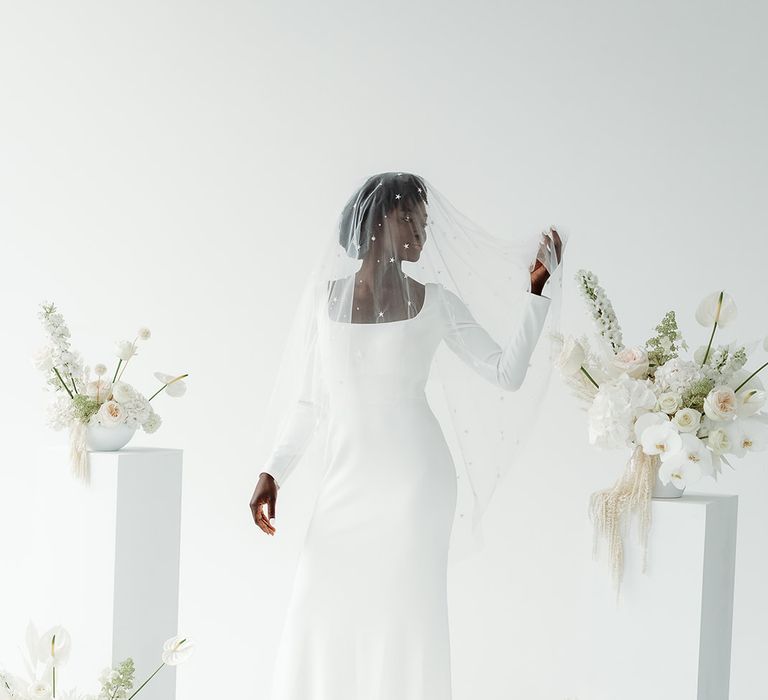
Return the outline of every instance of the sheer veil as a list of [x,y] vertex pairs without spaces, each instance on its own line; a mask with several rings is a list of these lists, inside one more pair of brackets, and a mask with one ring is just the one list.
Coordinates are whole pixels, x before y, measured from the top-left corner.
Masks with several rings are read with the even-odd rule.
[[[448,198],[423,177],[408,172],[385,172],[368,177],[354,188],[305,283],[257,439],[257,470],[269,464],[280,488],[313,439],[324,439],[330,379],[316,347],[321,324],[396,323],[405,330],[428,299],[439,306],[446,320],[444,341],[438,345],[425,391],[441,425],[452,454],[457,476],[457,502],[448,560],[458,561],[483,547],[482,518],[498,486],[511,470],[542,468],[538,463],[521,461],[546,392],[558,346],[555,333],[559,331],[562,267],[566,236],[559,230],[562,244],[559,262],[550,236],[541,233],[492,236],[451,204]],[[544,327],[524,376],[509,376],[475,366],[460,346],[466,334],[455,332],[472,319],[503,349],[511,344],[531,297],[530,273],[537,260],[551,273],[541,295],[550,299]],[[354,344],[338,346],[344,362],[358,363]],[[376,373],[375,365],[355,374],[365,383],[366,372]]]

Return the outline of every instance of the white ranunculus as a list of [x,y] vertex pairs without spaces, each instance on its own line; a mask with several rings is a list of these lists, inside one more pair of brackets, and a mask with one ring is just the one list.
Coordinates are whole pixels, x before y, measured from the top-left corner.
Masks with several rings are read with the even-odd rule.
[[116,342],[116,348],[115,350],[117,357],[124,361],[128,360],[137,353],[136,346],[133,342],[126,340]]
[[180,636],[176,636],[167,640],[163,646],[162,659],[165,664],[173,666],[177,665],[187,660],[194,650],[194,643],[187,639]]
[[762,408],[766,401],[766,392],[758,389],[742,389],[737,395],[737,406],[736,411],[738,416],[745,417],[753,415]]
[[647,353],[641,348],[637,347],[626,347],[621,350],[614,356],[613,363],[615,367],[621,371],[625,372],[631,377],[638,379],[642,378],[646,376],[649,368],[649,361]]
[[736,318],[737,312],[736,306],[731,296],[723,291],[722,303],[720,300],[720,291],[716,291],[704,298],[700,303],[696,312],[696,321],[703,326],[708,327],[712,326],[717,319],[719,327],[724,327]]
[[701,423],[701,413],[695,409],[686,407],[677,411],[672,419],[680,433],[696,433]]
[[120,403],[126,403],[134,399],[136,395],[136,393],[132,386],[122,381],[116,381],[112,387],[113,398]]
[[40,371],[45,372],[49,372],[53,370],[54,364],[54,356],[50,346],[46,346],[37,351],[33,359],[34,366]]
[[124,423],[126,419],[126,413],[121,404],[113,400],[108,400],[103,403],[96,414],[96,418],[100,424],[106,427],[110,427]]
[[642,413],[635,422],[634,427],[635,444],[642,444],[642,434],[647,428],[653,425],[657,425],[664,422],[669,421],[669,417],[664,412],[654,412]]
[[730,420],[736,415],[737,399],[733,389],[724,385],[718,385],[711,390],[704,401],[704,411],[707,416],[713,420],[725,421]]
[[148,434],[156,432],[160,426],[162,421],[159,415],[152,410],[151,409],[149,415],[142,425],[143,430]]
[[554,362],[556,368],[565,376],[571,376],[580,372],[585,359],[585,352],[583,347],[579,341],[573,337],[567,337],[563,343],[562,348]]
[[734,441],[734,436],[730,426],[723,425],[722,427],[716,428],[710,428],[707,434],[707,443],[714,452],[719,454],[728,453],[732,453]]
[[69,633],[63,626],[58,625],[51,628],[41,636],[38,645],[38,657],[41,661],[50,663],[52,662],[57,666],[66,662],[69,657],[71,646],[71,638]]
[[172,397],[180,397],[184,395],[186,391],[186,383],[181,379],[169,384],[177,375],[171,375],[159,372],[155,372],[154,375],[158,380],[167,385],[165,389],[165,393]]
[[659,478],[665,485],[671,481],[677,488],[683,488],[699,480],[703,474],[712,475],[712,459],[711,454],[702,441],[692,434],[684,433],[679,436],[682,442],[682,446],[679,450],[663,459],[659,469]]
[[669,415],[675,414],[680,406],[680,398],[675,392],[663,392],[658,399],[658,404],[659,410]]
[[658,455],[663,460],[676,453],[682,448],[682,439],[676,428],[669,420],[656,425],[652,425],[645,429],[642,434],[641,441],[643,451],[649,455]]

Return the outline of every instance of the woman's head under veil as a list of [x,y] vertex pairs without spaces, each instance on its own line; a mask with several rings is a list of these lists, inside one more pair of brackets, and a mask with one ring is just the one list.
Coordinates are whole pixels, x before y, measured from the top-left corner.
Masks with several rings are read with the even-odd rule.
[[[457,504],[451,540],[450,561],[460,559],[482,547],[482,517],[501,480],[512,470],[539,466],[520,463],[548,385],[555,344],[549,332],[558,330],[562,271],[552,238],[540,233],[502,237],[491,235],[457,209],[426,178],[407,172],[385,172],[368,177],[353,190],[313,270],[309,273],[287,343],[257,447],[261,465],[269,462],[279,486],[300,460],[312,436],[327,434],[324,428],[333,371],[317,350],[317,338],[330,323],[336,332],[350,324],[400,324],[403,340],[397,362],[409,362],[408,342],[417,342],[417,325],[408,326],[419,316],[429,298],[431,314],[439,311],[445,342],[438,342],[426,386],[422,389],[444,432],[455,464],[457,483]],[[503,349],[513,342],[531,301],[531,270],[542,264],[551,275],[541,294],[550,300],[546,323],[522,382],[494,371],[490,358],[477,358],[477,335]],[[334,344],[333,367],[359,362],[352,332],[348,341]],[[363,389],[384,393],[395,391],[397,376],[391,381],[372,382]],[[357,373],[355,381],[364,383],[369,375]]]

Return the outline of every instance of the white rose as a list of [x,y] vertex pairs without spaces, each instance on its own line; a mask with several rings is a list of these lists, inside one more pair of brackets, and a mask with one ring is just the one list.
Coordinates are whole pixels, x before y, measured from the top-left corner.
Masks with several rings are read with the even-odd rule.
[[658,399],[658,405],[660,410],[669,415],[675,414],[680,405],[680,399],[674,392],[663,392]]
[[683,408],[676,412],[672,420],[675,424],[678,430],[682,433],[695,433],[700,426],[701,417],[701,413],[695,409],[691,408]]
[[720,385],[714,387],[709,393],[704,401],[704,412],[710,419],[723,421],[732,419],[736,415],[737,399],[733,389],[724,385]]
[[126,413],[122,406],[116,401],[110,400],[103,403],[96,414],[98,422],[107,427],[114,426],[125,422],[126,417]]
[[613,363],[615,367],[632,377],[638,379],[642,378],[647,375],[649,367],[649,360],[646,352],[642,349],[638,347],[628,347],[621,350],[614,356]]
[[124,340],[116,343],[115,353],[120,360],[126,361],[136,354],[136,347],[134,343],[130,341]]
[[132,386],[122,381],[114,382],[112,389],[112,393],[115,400],[121,403],[125,403],[129,402],[135,398],[136,393]]
[[557,369],[566,376],[570,376],[579,372],[585,360],[585,352],[583,347],[579,341],[572,337],[567,337],[563,343],[563,346],[559,354],[554,363]]
[[641,438],[642,448],[645,453],[649,455],[659,455],[663,461],[670,456],[680,451],[682,447],[682,439],[675,427],[669,420],[655,425],[651,425],[643,431]]
[[718,428],[710,429],[707,436],[707,443],[709,446],[715,453],[720,454],[732,451],[733,441],[731,431],[724,427],[722,428]]

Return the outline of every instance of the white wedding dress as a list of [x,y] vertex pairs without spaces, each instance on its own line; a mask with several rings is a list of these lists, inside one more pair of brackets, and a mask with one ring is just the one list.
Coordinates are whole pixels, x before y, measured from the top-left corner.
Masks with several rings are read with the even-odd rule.
[[[376,323],[343,323],[320,314],[316,350],[328,387],[325,472],[298,563],[290,603],[277,650],[270,700],[451,700],[451,675],[447,596],[447,555],[456,501],[456,470],[442,430],[426,399],[424,389],[436,349],[442,341],[487,380],[512,391],[521,385],[549,307],[549,298],[527,292],[523,320],[503,348],[477,323],[460,298],[438,283],[427,283],[421,310],[410,319]],[[263,467],[281,487],[303,453],[321,418],[313,403],[300,401],[287,419],[269,462]],[[444,308],[451,308],[459,324],[448,325]]]

